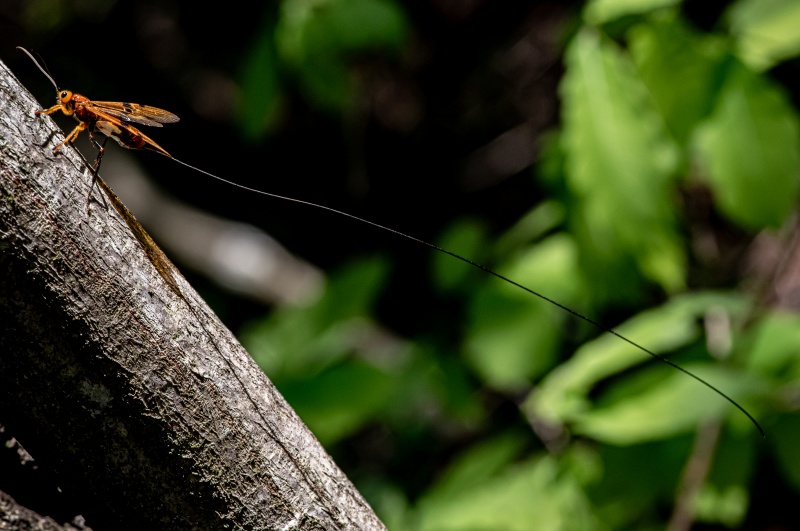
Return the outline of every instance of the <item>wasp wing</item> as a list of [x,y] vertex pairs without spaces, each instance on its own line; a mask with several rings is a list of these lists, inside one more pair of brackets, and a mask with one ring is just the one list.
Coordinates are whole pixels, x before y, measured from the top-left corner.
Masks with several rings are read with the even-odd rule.
[[[113,113],[106,109],[96,107],[90,110],[96,115],[97,119],[95,123],[98,130],[105,135],[114,138],[121,146],[131,149],[146,149],[158,152],[166,156],[171,158],[171,155],[163,148],[132,125],[125,123],[119,119],[117,113]],[[129,134],[131,138],[138,137],[143,141],[143,145],[135,145],[128,142],[119,132],[112,129],[106,129],[101,122],[107,122],[119,129],[124,130]],[[162,125],[154,122],[160,127]],[[142,123],[137,120],[138,123]]]
[[105,102],[91,101],[89,105],[95,109],[102,109],[105,113],[125,121],[145,125],[156,127],[161,127],[165,123],[174,123],[179,121],[179,117],[165,110],[155,107],[140,104],[124,102]]

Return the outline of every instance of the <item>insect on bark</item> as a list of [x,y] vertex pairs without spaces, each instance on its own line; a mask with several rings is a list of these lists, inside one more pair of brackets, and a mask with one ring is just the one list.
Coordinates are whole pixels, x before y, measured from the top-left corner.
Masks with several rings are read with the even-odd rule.
[[[637,349],[694,379],[729,402],[748,418],[764,437],[764,431],[754,417],[731,397],[707,381],[666,358],[639,344],[608,327],[542,294],[463,256],[403,232],[328,206],[248,187],[193,166],[174,157],[130,123],[160,127],[165,123],[173,123],[179,120],[177,116],[167,111],[152,106],[120,102],[97,102],[67,90],[60,89],[54,80],[26,49],[17,47],[29,56],[56,88],[58,103],[51,108],[35,111],[35,115],[50,114],[60,111],[67,115],[75,117],[79,123],[54,150],[74,141],[83,130],[87,131],[93,144],[99,151],[92,168],[93,179],[89,197],[98,178],[98,172],[104,149],[105,142],[110,136],[123,147],[131,149],[144,149],[157,152],[197,172],[243,190],[265,196],[325,210],[375,227],[455,258],[559,308],[564,311],[629,344]],[[97,132],[107,136],[102,145],[93,136]]]
[[[87,200],[87,211],[93,189],[97,179],[106,141],[111,138],[124,148],[150,150],[172,158],[167,151],[131,124],[136,124],[160,127],[166,123],[174,123],[179,121],[179,117],[172,113],[156,107],[134,103],[122,102],[94,101],[82,95],[60,88],[49,73],[41,67],[32,54],[21,47],[17,47],[33,60],[36,65],[51,82],[56,89],[57,95],[57,104],[49,108],[36,111],[35,115],[49,115],[60,111],[64,114],[75,118],[79,123],[53,151],[57,150],[66,144],[74,142],[83,131],[87,131],[91,143],[99,150],[93,165],[93,179]],[[101,145],[95,138],[96,131],[106,136]]]

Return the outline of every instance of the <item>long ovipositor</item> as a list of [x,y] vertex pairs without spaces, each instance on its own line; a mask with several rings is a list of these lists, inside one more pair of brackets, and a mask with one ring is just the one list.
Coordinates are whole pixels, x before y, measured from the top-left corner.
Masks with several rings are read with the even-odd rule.
[[157,152],[197,172],[243,190],[269,197],[297,203],[324,210],[353,219],[415,242],[459,260],[547,302],[611,335],[615,336],[654,358],[686,374],[728,401],[745,415],[764,437],[765,433],[754,417],[737,402],[712,384],[664,357],[590,318],[548,297],[478,263],[434,244],[372,221],[326,206],[245,186],[218,176],[175,158],[130,123],[159,127],[163,124],[176,122],[180,119],[170,112],[152,106],[122,102],[97,102],[70,91],[60,89],[52,77],[36,60],[33,55],[22,47],[17,47],[29,56],[56,88],[57,94],[57,104],[47,109],[36,111],[35,115],[50,114],[60,111],[67,115],[75,117],[79,124],[54,150],[74,141],[83,130],[87,131],[93,144],[99,151],[93,167],[94,179],[89,194],[90,198],[103,153],[103,146],[95,140],[93,134],[97,132],[115,140],[123,147],[131,149],[144,149]]

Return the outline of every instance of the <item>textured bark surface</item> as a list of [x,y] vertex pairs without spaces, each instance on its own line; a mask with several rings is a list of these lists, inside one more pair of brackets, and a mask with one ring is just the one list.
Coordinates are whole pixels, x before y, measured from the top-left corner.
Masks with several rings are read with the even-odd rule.
[[0,491],[0,530],[7,531],[28,531],[32,530],[41,531],[81,531],[79,530],[92,531],[89,527],[77,527],[68,523],[63,525],[60,525],[50,518],[42,516],[17,503],[14,499],[5,493]]
[[90,213],[85,208],[91,177],[82,158],[71,146],[51,152],[64,135],[49,118],[32,115],[40,107],[0,62],[0,419],[38,461],[56,471],[62,490],[75,500],[76,509],[93,529],[384,529],[372,510],[228,330],[158,251],[149,248],[146,236],[132,233],[133,222],[99,200],[102,192],[95,188]]

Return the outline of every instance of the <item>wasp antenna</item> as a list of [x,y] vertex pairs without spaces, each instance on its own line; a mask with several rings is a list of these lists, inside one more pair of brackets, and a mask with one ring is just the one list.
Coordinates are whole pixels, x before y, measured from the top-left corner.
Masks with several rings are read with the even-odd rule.
[[34,51],[35,54],[39,61],[36,65],[41,64],[40,70],[41,68],[45,72],[48,78],[53,84],[57,90],[60,90],[60,86],[59,88],[56,82],[55,84],[54,78],[47,65],[43,57],[39,53]]
[[45,68],[43,68],[37,59],[27,50],[21,46],[17,46],[17,48],[29,56],[34,63],[39,69],[51,82],[57,91],[60,89],[50,74]]

